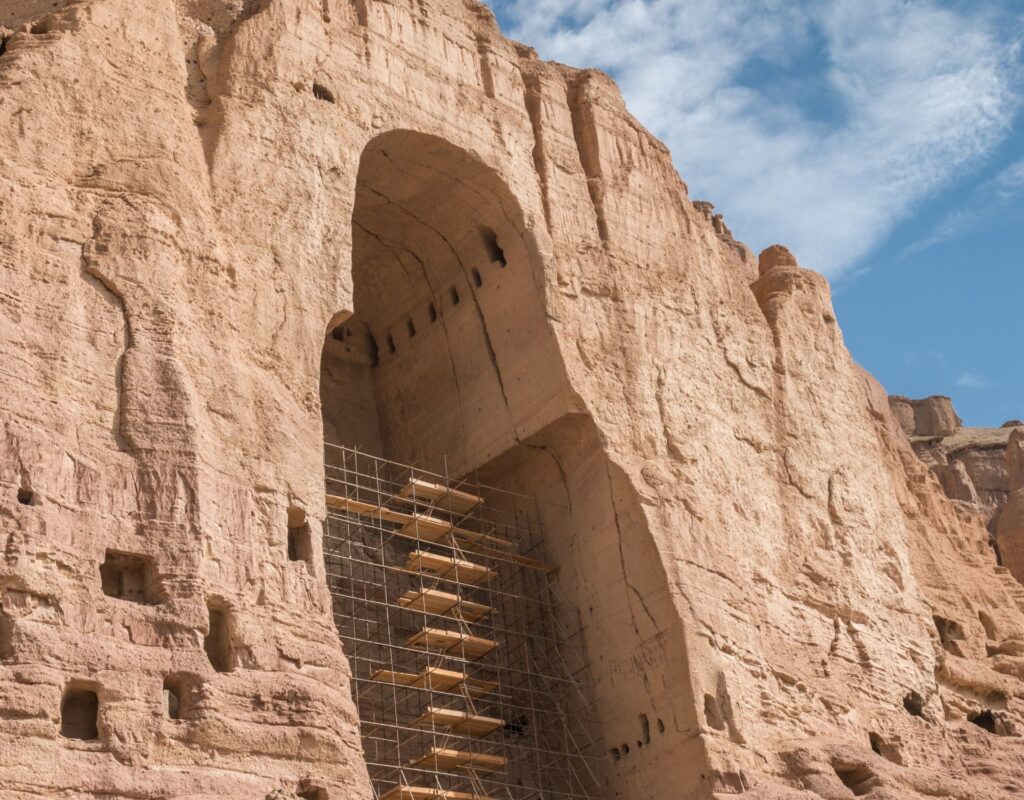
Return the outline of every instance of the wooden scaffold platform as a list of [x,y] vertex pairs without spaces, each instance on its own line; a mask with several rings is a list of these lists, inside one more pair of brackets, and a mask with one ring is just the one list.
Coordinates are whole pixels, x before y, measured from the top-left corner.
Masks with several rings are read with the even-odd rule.
[[586,695],[578,680],[583,660],[578,634],[565,632],[567,614],[554,593],[555,568],[544,559],[536,514],[529,513],[533,499],[502,492],[505,519],[488,505],[487,488],[410,468],[347,448],[328,446],[324,552],[337,625],[353,670],[353,689],[359,712],[366,759],[378,800],[528,800],[535,798],[598,799],[593,761],[603,749],[593,740]]

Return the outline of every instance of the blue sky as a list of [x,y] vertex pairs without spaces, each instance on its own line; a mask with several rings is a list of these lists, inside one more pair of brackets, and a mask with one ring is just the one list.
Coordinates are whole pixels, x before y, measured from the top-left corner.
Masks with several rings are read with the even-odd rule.
[[949,394],[968,425],[998,426],[1010,418],[1024,418],[1024,67],[1024,0],[497,0],[491,3],[507,35],[536,47],[542,56],[576,66],[598,66],[616,77],[632,112],[669,146],[693,199],[711,200],[736,235],[756,251],[777,241],[790,247],[803,265],[821,271],[832,280],[835,304],[849,350],[895,395]]

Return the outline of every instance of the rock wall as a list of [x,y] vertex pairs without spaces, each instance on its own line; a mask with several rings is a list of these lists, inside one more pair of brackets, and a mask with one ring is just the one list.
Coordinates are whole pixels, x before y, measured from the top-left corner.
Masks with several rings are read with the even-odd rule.
[[1004,564],[1018,580],[1024,583],[1024,426],[1014,427],[1006,451],[1006,468],[1009,491],[1008,500],[1001,512],[997,524],[997,539]]
[[[1024,589],[997,565],[978,517],[954,506],[910,447],[880,387],[849,360],[824,280],[778,246],[755,258],[704,203],[692,204],[666,150],[630,116],[607,76],[543,62],[528,48],[502,38],[487,8],[470,0],[85,0],[54,5],[24,1],[0,9],[4,43],[0,57],[0,269],[0,344],[6,369],[0,466],[4,551],[0,574],[0,785],[4,798],[370,798],[344,656],[333,629],[318,536],[323,515],[323,430],[356,438],[392,453],[401,448],[567,501],[568,512],[546,522],[565,594],[583,615],[606,760],[600,774],[606,797],[1009,798],[1024,793]],[[431,378],[366,357],[338,328],[350,320],[355,335],[398,336],[396,354],[421,331],[431,303],[443,319],[474,311],[437,342],[440,394],[428,395],[445,422],[427,437],[396,413]],[[315,536],[309,560],[289,559],[287,529],[307,523]],[[448,275],[444,286],[372,278],[423,261],[423,278]]]
[[937,436],[941,437],[953,435],[962,427],[962,420],[956,413],[950,398],[943,396],[934,396],[919,400],[913,400],[900,396],[889,397],[890,406],[904,431],[910,436]]
[[[1012,420],[997,428],[964,427],[948,397],[936,396],[918,400],[892,395],[889,399],[890,408],[918,455],[932,470],[949,498],[977,511],[994,537],[1000,516],[1010,497],[1011,485],[1007,460],[1013,455],[1008,448],[1013,429],[1019,426],[1019,421]],[[1016,575],[1020,578],[1023,574],[1017,570]],[[993,546],[999,547],[993,538]]]

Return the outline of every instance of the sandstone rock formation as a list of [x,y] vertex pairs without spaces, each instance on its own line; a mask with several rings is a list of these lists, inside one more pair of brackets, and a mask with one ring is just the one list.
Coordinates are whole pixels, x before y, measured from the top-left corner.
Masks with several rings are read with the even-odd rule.
[[950,398],[943,396],[934,396],[919,400],[913,400],[900,396],[894,396],[889,399],[892,410],[904,431],[910,436],[943,437],[952,435],[962,427],[962,421],[955,411]]
[[[609,756],[599,765],[602,797],[1009,798],[1024,794],[1024,589],[995,561],[983,522],[954,505],[908,443],[883,389],[849,359],[824,281],[778,246],[755,258],[706,207],[692,204],[666,150],[630,116],[609,77],[541,61],[531,49],[504,39],[485,5],[462,0],[17,0],[1,5],[0,136],[0,345],[4,375],[0,478],[4,562],[0,566],[0,796],[7,798],[371,798],[344,656],[334,629],[318,537],[309,560],[288,559],[288,526],[318,531],[324,516],[323,436],[498,483],[554,501],[545,523],[563,597],[584,619],[589,687]],[[659,721],[649,741],[615,760],[613,747],[644,739],[643,721]],[[928,435],[945,435],[954,418],[930,409]]]
[[916,400],[892,395],[889,399],[890,407],[904,432],[910,437],[914,449],[935,474],[948,497],[974,508],[980,513],[990,531],[995,534],[998,520],[1011,492],[1007,463],[1008,454],[1007,447],[1014,424],[1006,423],[1000,428],[964,427],[949,398],[937,396]]
[[1009,492],[1007,501],[999,516],[997,524],[997,539],[1003,563],[1024,584],[1024,426],[1013,428],[1006,451],[1006,461],[1007,481]]

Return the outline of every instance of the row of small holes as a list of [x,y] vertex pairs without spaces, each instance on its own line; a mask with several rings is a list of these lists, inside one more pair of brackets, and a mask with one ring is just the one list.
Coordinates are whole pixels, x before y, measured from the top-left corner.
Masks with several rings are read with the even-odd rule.
[[[645,744],[650,744],[651,740],[648,720],[645,714],[640,714],[640,720],[643,739],[637,740],[636,744],[638,749],[642,749]],[[620,746],[611,748],[609,752],[614,761],[618,761],[624,756],[629,755],[631,749],[628,743],[624,743]],[[665,724],[659,717],[656,721],[659,735],[665,733]]]
[[[436,322],[440,316],[434,302],[429,302],[428,307],[428,318],[431,323]],[[483,277],[478,269],[472,268],[471,273],[474,285],[478,288],[483,287]],[[461,298],[456,287],[452,285],[449,290],[449,295],[452,306],[460,304]],[[406,319],[406,328],[409,339],[415,337],[418,333],[411,317]],[[397,350],[393,335],[389,333],[386,338],[386,342],[389,353],[394,354]],[[506,263],[499,262],[503,268]]]
[[[484,246],[492,263],[498,263],[501,268],[505,268],[508,263],[503,250],[498,243],[496,234],[490,228],[481,228],[480,233],[482,237]],[[471,276],[475,287],[479,288],[483,286],[483,276],[477,268],[471,268]],[[450,286],[449,295],[452,305],[458,305],[461,299],[456,286]],[[432,302],[428,306],[428,316],[431,323],[436,322],[438,318],[438,310]],[[386,339],[387,348],[390,354],[394,354],[397,349],[392,333],[388,333]],[[408,336],[412,339],[416,334],[416,329],[412,319],[408,318],[406,322]],[[376,340],[373,347],[377,348]]]

